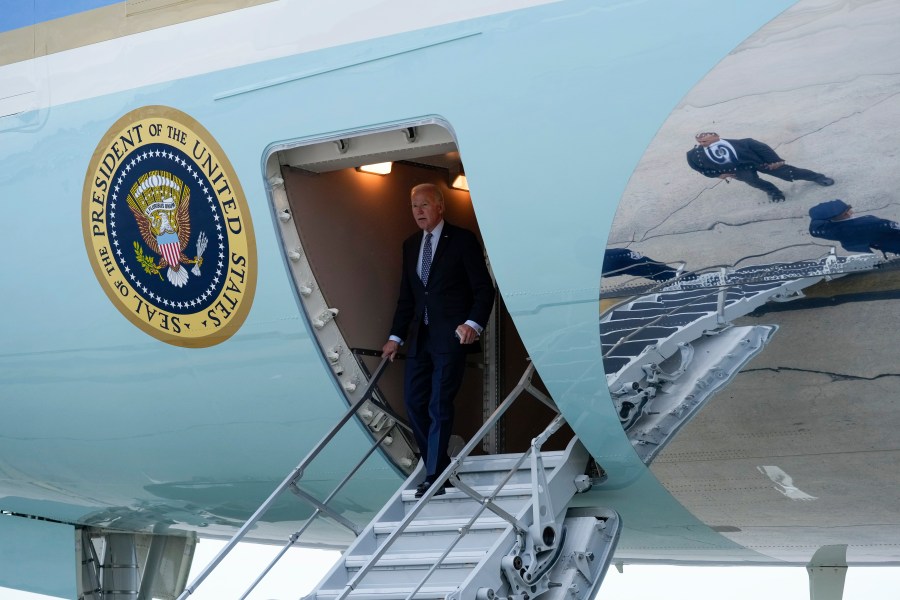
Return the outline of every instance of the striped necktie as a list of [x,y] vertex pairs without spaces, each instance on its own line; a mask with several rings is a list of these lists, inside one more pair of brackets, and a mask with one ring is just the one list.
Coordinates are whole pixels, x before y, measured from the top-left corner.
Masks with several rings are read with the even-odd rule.
[[422,260],[420,272],[421,272],[421,279],[424,284],[427,284],[432,260],[432,233],[426,233],[422,256]]
[[[422,256],[421,273],[420,277],[424,285],[427,285],[432,259],[432,233],[426,233]],[[426,306],[423,317],[425,325],[428,325],[428,319],[427,306]]]

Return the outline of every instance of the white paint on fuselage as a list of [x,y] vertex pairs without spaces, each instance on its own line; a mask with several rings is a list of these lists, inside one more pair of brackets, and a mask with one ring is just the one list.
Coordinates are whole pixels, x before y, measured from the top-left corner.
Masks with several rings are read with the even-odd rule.
[[[50,88],[49,105],[59,105],[220,70],[432,27],[555,2],[560,0],[462,0],[458,2],[422,4],[413,0],[350,2],[304,1],[274,2],[113,39],[35,59],[44,62]],[[0,67],[0,81],[22,80],[22,70],[31,71],[27,61]],[[18,110],[30,110],[38,107],[29,102]],[[116,68],[123,64],[129,65],[124,71]]]

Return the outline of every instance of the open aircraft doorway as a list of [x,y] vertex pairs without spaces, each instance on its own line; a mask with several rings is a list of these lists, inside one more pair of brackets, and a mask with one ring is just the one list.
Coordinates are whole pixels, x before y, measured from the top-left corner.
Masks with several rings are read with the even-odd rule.
[[[267,175],[287,268],[297,297],[324,358],[349,404],[363,388],[380,360],[382,346],[387,340],[396,303],[401,271],[401,245],[417,229],[410,210],[410,188],[425,182],[438,186],[444,196],[446,221],[473,231],[488,254],[476,220],[476,204],[489,201],[466,189],[463,163],[451,130],[434,120],[344,136],[326,138],[274,148],[267,161]],[[527,353],[498,291],[491,317],[481,338],[483,352],[470,355],[463,384],[455,403],[454,437],[450,453],[467,442],[518,381],[528,364]],[[375,400],[358,413],[374,436],[387,427],[395,428],[385,449],[399,469],[408,473],[418,461],[403,402],[403,359],[386,369]],[[513,406],[482,444],[481,452],[490,454],[524,450],[553,413],[538,401],[530,398]],[[548,442],[548,449],[563,448],[572,434],[566,427]],[[536,374],[533,382],[543,390]]]

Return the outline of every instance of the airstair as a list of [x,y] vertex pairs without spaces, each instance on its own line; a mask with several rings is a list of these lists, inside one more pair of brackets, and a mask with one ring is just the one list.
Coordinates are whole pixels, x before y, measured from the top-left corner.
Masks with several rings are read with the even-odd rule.
[[499,455],[470,457],[459,464],[444,495],[415,499],[414,493],[421,476],[417,470],[352,545],[314,593],[304,600],[328,600],[347,598],[360,600],[534,598],[591,598],[590,592],[601,580],[618,534],[618,518],[611,510],[575,511],[568,515],[566,508],[574,495],[591,487],[585,471],[589,456],[579,441],[574,438],[565,452],[545,452],[524,461],[526,455]]
[[[550,399],[530,383],[535,369],[530,364],[517,385],[421,498],[415,498],[417,484],[423,480],[422,462],[366,528],[356,528],[327,504],[385,437],[377,438],[371,450],[323,502],[300,488],[300,479],[308,466],[374,392],[379,377],[388,364],[385,358],[371,377],[365,392],[332,430],[313,449],[181,595],[178,600],[186,600],[283,493],[288,490],[317,508],[312,517],[291,537],[280,553],[240,598],[245,599],[271,568],[302,535],[314,518],[328,518],[357,533],[357,537],[321,583],[305,600],[495,600],[576,600],[593,598],[602,582],[620,535],[621,521],[614,511],[601,508],[568,508],[575,495],[589,490],[594,482],[588,452],[575,436],[564,451],[542,451],[543,444],[566,423]],[[553,409],[556,415],[524,454],[471,455],[512,404],[525,392]]]
[[759,265],[736,269],[724,268],[704,273],[685,273],[663,285],[649,286],[636,296],[633,291],[627,299],[601,315],[600,328],[604,367],[610,391],[621,421],[636,451],[645,463],[649,463],[684,424],[718,391],[728,384],[745,365],[765,347],[777,330],[777,325],[736,326],[733,321],[750,313],[768,302],[785,302],[804,297],[803,290],[822,280],[874,269],[886,261],[871,254],[836,257],[833,251],[821,259]]

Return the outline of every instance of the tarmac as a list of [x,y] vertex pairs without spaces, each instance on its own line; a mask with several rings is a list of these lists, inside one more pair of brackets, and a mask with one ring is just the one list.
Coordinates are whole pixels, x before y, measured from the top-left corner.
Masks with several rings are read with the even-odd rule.
[[[631,178],[620,202],[609,238],[609,247],[628,247],[661,262],[684,261],[690,271],[718,264],[757,264],[822,256],[832,244],[808,235],[810,206],[839,197],[853,206],[855,212],[900,221],[898,153],[895,131],[900,117],[900,12],[892,0],[866,1],[803,0],[744,42],[692,89],[662,125]],[[693,147],[695,133],[714,130],[723,138],[754,138],[771,146],[790,164],[824,173],[837,182],[831,188],[804,181],[788,182],[760,175],[776,184],[788,197],[784,203],[771,203],[765,193],[738,181],[707,178],[689,168],[684,155]]]
[[[691,90],[662,125],[633,174],[621,200],[609,239],[610,247],[628,247],[660,262],[682,261],[692,272],[720,265],[743,266],[819,258],[834,248],[838,255],[848,255],[837,243],[809,236],[809,207],[839,197],[853,206],[855,212],[900,221],[897,126],[900,117],[900,5],[895,0],[802,0],[741,44]],[[847,545],[848,563],[900,564],[900,471],[900,359],[897,351],[900,326],[900,275],[888,268],[817,283],[805,299],[777,304],[738,320],[735,325],[778,325],[771,343],[688,423],[652,464],[653,473],[691,512],[729,538],[775,561],[806,562],[821,545]],[[716,131],[723,138],[753,138],[771,145],[788,164],[824,173],[837,182],[828,188],[806,181],[787,182],[769,177],[786,195],[786,202],[772,204],[765,193],[740,182],[706,178],[688,167],[685,156],[700,131]],[[603,289],[624,278],[609,279]]]

